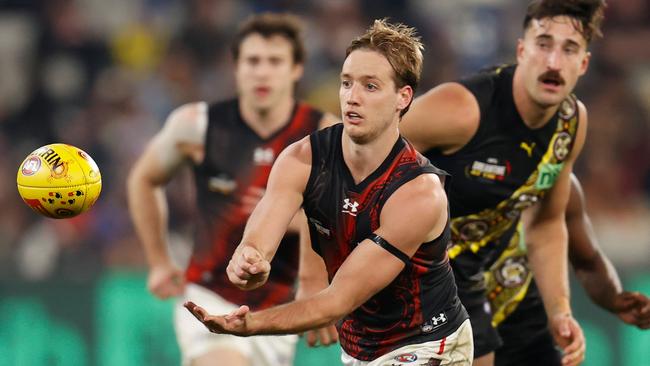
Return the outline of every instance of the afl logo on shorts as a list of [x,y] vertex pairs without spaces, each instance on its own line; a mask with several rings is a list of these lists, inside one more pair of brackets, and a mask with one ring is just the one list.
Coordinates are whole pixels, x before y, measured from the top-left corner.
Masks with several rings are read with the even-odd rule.
[[35,156],[31,156],[33,157],[28,158],[24,163],[21,170],[22,174],[26,176],[30,176],[34,174],[40,169],[41,165],[41,159]]
[[414,353],[404,353],[406,354],[401,354],[394,357],[394,360],[398,362],[408,363],[413,362],[415,362],[417,359],[417,355]]
[[528,276],[529,270],[527,265],[525,256],[519,256],[515,257],[511,257],[506,259],[503,263],[495,272],[495,277],[498,283],[506,288],[514,288],[523,284]]

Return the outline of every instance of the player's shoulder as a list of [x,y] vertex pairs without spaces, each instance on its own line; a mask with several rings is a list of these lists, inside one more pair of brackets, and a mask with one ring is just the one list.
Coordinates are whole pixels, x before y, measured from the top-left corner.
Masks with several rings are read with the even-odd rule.
[[181,127],[186,127],[189,125],[196,124],[201,118],[205,118],[205,114],[207,113],[208,103],[201,101],[193,102],[182,105],[176,108],[170,113],[168,119],[167,117],[166,125],[169,125]]
[[445,205],[447,201],[443,182],[437,174],[429,173],[423,173],[404,183],[394,192],[391,198],[404,204],[412,205],[416,205],[421,209],[427,207],[434,208],[438,208],[442,205]]
[[392,217],[406,215],[412,215],[417,212],[417,218],[413,218],[414,222],[422,222],[427,231],[431,230],[434,223],[438,222],[442,214],[447,212],[448,204],[446,193],[442,182],[439,176],[435,174],[421,174],[400,186],[388,199],[382,211],[382,215]]
[[289,159],[294,159],[304,163],[311,163],[312,149],[310,136],[308,135],[295,142],[292,143],[285,148],[281,153],[278,159],[286,160]]
[[204,102],[193,102],[178,107],[172,111],[167,119],[160,135],[173,144],[185,142],[195,144],[202,144],[207,128],[207,112],[208,104]]

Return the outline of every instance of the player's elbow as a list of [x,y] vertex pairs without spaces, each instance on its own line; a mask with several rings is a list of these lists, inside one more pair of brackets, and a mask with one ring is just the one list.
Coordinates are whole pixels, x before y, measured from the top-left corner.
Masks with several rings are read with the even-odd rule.
[[337,321],[353,311],[359,305],[355,305],[353,301],[351,301],[349,297],[340,295],[331,290],[331,287],[330,287],[321,292],[322,300],[321,314],[322,322],[321,320],[322,325],[327,325],[335,323]]

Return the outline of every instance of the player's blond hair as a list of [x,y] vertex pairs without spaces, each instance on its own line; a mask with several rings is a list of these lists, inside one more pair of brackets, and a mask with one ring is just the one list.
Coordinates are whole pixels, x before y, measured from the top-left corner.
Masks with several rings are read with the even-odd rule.
[[[419,83],[422,69],[423,59],[422,52],[424,48],[416,31],[415,28],[399,23],[394,24],[388,23],[386,19],[375,20],[372,26],[362,35],[353,40],[346,50],[346,58],[352,52],[359,49],[367,49],[380,53],[385,57],[392,67],[394,71],[394,75],[393,79],[397,88],[408,85],[415,91]],[[400,116],[407,112],[411,104],[401,111]]]

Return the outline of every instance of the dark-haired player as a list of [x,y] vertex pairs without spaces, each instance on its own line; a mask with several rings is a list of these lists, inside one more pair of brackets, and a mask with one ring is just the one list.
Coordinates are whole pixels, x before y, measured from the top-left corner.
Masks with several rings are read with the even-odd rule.
[[[131,172],[128,187],[130,211],[150,266],[148,285],[151,292],[159,298],[180,296],[175,315],[175,326],[183,363],[190,365],[258,365],[263,366],[292,365],[296,336],[242,338],[211,334],[181,306],[189,298],[199,301],[212,311],[229,312],[244,302],[256,309],[262,309],[292,300],[298,260],[297,230],[287,234],[273,264],[275,270],[265,287],[253,292],[244,292],[231,284],[224,273],[250,214],[264,192],[272,164],[278,155],[285,147],[317,129],[321,125],[336,119],[294,99],[294,85],[302,77],[305,54],[298,19],[285,14],[260,14],[252,17],[240,27],[232,46],[238,98],[213,104],[201,102],[184,105],[172,112],[162,130],[153,138]],[[184,163],[193,165],[199,213],[197,217],[195,243],[189,267],[184,272],[173,263],[167,250],[165,185]]]
[[578,80],[587,70],[590,57],[587,47],[592,38],[598,36],[605,2],[597,0],[536,0],[529,4],[524,22],[524,33],[517,46],[517,64],[495,68],[462,81],[442,84],[417,99],[401,126],[405,136],[436,165],[451,173],[453,177],[449,192],[452,221],[452,246],[449,250],[461,300],[470,314],[475,338],[475,365],[493,365],[493,352],[502,342],[493,326],[490,306],[486,298],[483,275],[507,247],[513,235],[522,235],[525,224],[530,266],[535,274],[554,339],[564,351],[565,365],[578,365],[584,358],[585,344],[582,332],[571,313],[567,269],[567,238],[564,213],[569,193],[572,166],[585,141],[587,118],[585,106],[571,93]]

